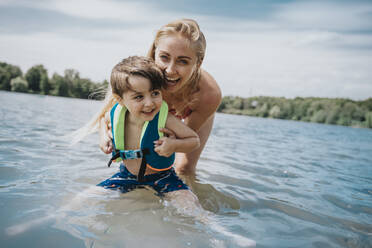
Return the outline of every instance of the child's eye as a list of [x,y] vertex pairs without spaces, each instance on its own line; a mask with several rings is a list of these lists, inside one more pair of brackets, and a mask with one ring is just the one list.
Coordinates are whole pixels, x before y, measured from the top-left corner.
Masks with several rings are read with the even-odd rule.
[[144,97],[142,95],[138,95],[134,97],[134,99],[139,100],[140,100]]
[[153,91],[152,94],[152,96],[159,96],[160,95],[160,91]]

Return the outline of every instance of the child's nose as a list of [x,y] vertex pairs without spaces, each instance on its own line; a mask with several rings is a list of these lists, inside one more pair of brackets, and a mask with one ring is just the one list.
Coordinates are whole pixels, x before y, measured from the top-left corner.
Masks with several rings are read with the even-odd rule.
[[149,106],[153,105],[153,100],[150,98],[146,98],[145,101],[145,106]]

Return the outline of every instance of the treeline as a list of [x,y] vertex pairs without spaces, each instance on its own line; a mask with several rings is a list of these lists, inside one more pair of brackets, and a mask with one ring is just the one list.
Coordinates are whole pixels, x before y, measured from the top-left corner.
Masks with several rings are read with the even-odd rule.
[[20,67],[2,62],[0,62],[0,90],[29,93],[69,97],[100,100],[104,97],[103,90],[107,88],[108,84],[106,80],[101,83],[97,83],[93,82],[89,79],[80,77],[79,72],[73,69],[66,69],[63,76],[56,73],[55,72],[51,78],[48,77],[47,69],[45,69],[43,65],[36,65],[30,68],[24,75],[20,68]]
[[225,96],[222,101],[218,109],[218,112],[234,114],[282,119],[311,122],[360,127],[372,128],[372,98],[362,101],[355,101],[348,99],[311,98],[313,97],[303,98],[298,97],[294,99],[290,99],[275,97],[257,97],[243,98],[239,97]]

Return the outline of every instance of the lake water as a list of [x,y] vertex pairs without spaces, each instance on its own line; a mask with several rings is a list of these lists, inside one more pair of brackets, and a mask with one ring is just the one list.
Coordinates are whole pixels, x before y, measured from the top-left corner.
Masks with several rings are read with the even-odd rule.
[[74,147],[68,147],[62,136],[82,126],[102,104],[94,101],[15,93],[0,91],[0,247],[198,247],[241,247],[240,236],[257,241],[257,247],[372,247],[372,130],[221,114],[217,114],[211,136],[198,164],[196,178],[188,181],[208,216],[208,222],[201,221],[196,217],[180,213],[164,199],[158,197],[150,189],[139,189],[126,194],[110,191],[86,194],[86,190],[115,173],[119,166],[106,167],[109,156],[102,153],[98,147],[98,136],[93,134]]

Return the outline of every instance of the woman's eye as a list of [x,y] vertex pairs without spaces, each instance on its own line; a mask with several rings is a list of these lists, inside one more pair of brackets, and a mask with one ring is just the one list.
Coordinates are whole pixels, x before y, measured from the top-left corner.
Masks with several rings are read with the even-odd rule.
[[160,55],[160,58],[164,61],[168,60],[168,56],[164,55]]
[[188,64],[188,61],[186,60],[179,60],[180,65],[181,64],[186,65]]

